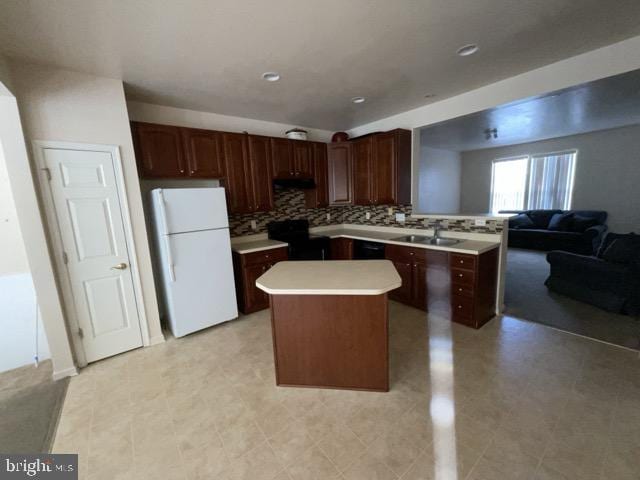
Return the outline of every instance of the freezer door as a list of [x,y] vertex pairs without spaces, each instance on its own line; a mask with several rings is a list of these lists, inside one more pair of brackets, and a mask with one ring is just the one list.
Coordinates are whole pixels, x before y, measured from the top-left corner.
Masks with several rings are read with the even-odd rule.
[[170,188],[168,189],[154,189],[152,193],[156,221],[161,223],[163,233],[172,234],[222,228],[228,228],[228,222],[224,188]]
[[229,235],[228,229],[219,229],[179,234],[166,236],[166,243],[163,254],[163,281],[165,285],[167,314],[173,335],[179,337],[213,325],[233,319],[238,316]]

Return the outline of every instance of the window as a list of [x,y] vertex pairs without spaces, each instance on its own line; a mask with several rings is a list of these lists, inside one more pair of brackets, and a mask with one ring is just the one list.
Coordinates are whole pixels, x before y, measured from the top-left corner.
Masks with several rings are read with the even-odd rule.
[[491,211],[495,214],[502,210],[545,209],[556,209],[569,210],[571,205],[577,151],[568,151],[534,155],[493,161],[492,170]]
[[494,161],[492,169],[492,184],[491,211],[495,213],[501,210],[519,210],[524,209],[528,163],[528,157],[521,157],[512,159]]

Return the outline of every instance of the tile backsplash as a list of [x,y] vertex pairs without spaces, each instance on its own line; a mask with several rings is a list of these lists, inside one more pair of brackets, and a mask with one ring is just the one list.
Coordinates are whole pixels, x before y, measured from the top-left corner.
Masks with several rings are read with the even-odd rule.
[[[486,220],[486,226],[475,226],[472,219],[454,218],[445,219],[425,218],[414,218],[410,217],[412,210],[411,205],[393,206],[393,215],[388,214],[388,206],[345,206],[308,209],[305,205],[304,191],[299,189],[282,189],[276,186],[274,200],[275,206],[274,211],[249,214],[238,214],[229,216],[231,237],[263,233],[267,232],[267,224],[272,221],[290,219],[307,219],[312,227],[344,224],[353,224],[404,228],[431,229],[437,220],[443,229],[462,232],[485,233],[501,233],[504,225],[502,220]],[[396,222],[394,213],[406,213],[406,222]],[[251,224],[254,220],[257,228],[252,229]],[[370,218],[366,219],[366,213],[370,213]]]

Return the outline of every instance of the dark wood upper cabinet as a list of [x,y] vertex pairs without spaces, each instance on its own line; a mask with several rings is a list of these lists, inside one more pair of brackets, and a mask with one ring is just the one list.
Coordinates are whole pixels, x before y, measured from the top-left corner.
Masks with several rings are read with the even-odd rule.
[[329,204],[334,205],[347,205],[352,204],[352,142],[340,142],[327,145],[328,170],[329,188]]
[[182,142],[179,127],[136,122],[131,122],[132,132],[140,177],[171,178],[179,178],[187,175]]
[[205,178],[221,178],[225,176],[224,156],[221,136],[220,132],[199,129],[185,128],[181,128],[182,137],[184,145],[184,152],[186,157],[188,168],[188,175],[192,177]]
[[252,199],[253,197],[252,211],[269,211],[273,209],[274,203],[273,198],[271,149],[270,138],[262,136],[248,135],[248,147],[250,172],[249,179],[252,189]]
[[373,169],[373,137],[368,137],[353,142],[353,203],[357,205],[369,205],[375,203]]
[[381,205],[408,204],[412,201],[410,197],[411,183],[411,131],[398,129],[389,132],[373,134],[364,138],[353,140],[354,149],[353,156],[354,167],[353,172],[354,204],[361,205]]
[[310,142],[299,140],[291,140],[293,152],[294,176],[298,178],[314,178],[314,172],[312,143]]
[[229,213],[248,213],[252,211],[253,199],[251,182],[249,180],[250,167],[248,161],[247,135],[234,133],[223,133],[222,137],[226,174],[224,185],[226,189],[229,209]]
[[325,207],[329,205],[328,179],[327,144],[319,142],[312,142],[311,147],[314,171],[313,176],[317,188],[305,190],[305,203],[307,208],[316,208]]
[[271,151],[273,170],[273,178],[283,179],[295,177],[295,169],[293,155],[293,145],[289,139],[281,138],[271,138]]

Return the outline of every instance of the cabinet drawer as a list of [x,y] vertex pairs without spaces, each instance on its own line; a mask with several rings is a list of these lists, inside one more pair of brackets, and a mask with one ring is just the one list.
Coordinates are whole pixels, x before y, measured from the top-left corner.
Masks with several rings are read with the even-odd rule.
[[274,264],[280,261],[288,260],[287,247],[281,247],[277,248],[240,255],[244,266],[254,265],[264,263],[269,263]]
[[473,299],[456,295],[451,295],[451,302],[452,316],[456,316],[460,317],[471,318],[473,315]]
[[464,269],[475,270],[476,264],[476,256],[472,255],[458,254],[453,254],[453,252],[450,256],[450,264],[451,268],[459,268]]
[[456,268],[451,268],[451,280],[452,284],[467,285],[473,285],[474,282],[475,272],[471,270],[467,270]]
[[451,285],[451,291],[452,295],[462,296],[470,298],[473,298],[474,294],[474,290],[472,285],[456,284]]
[[426,250],[424,249],[400,246],[399,245],[387,244],[385,248],[385,254],[386,258],[394,261],[410,263],[417,262],[422,263],[426,263]]

